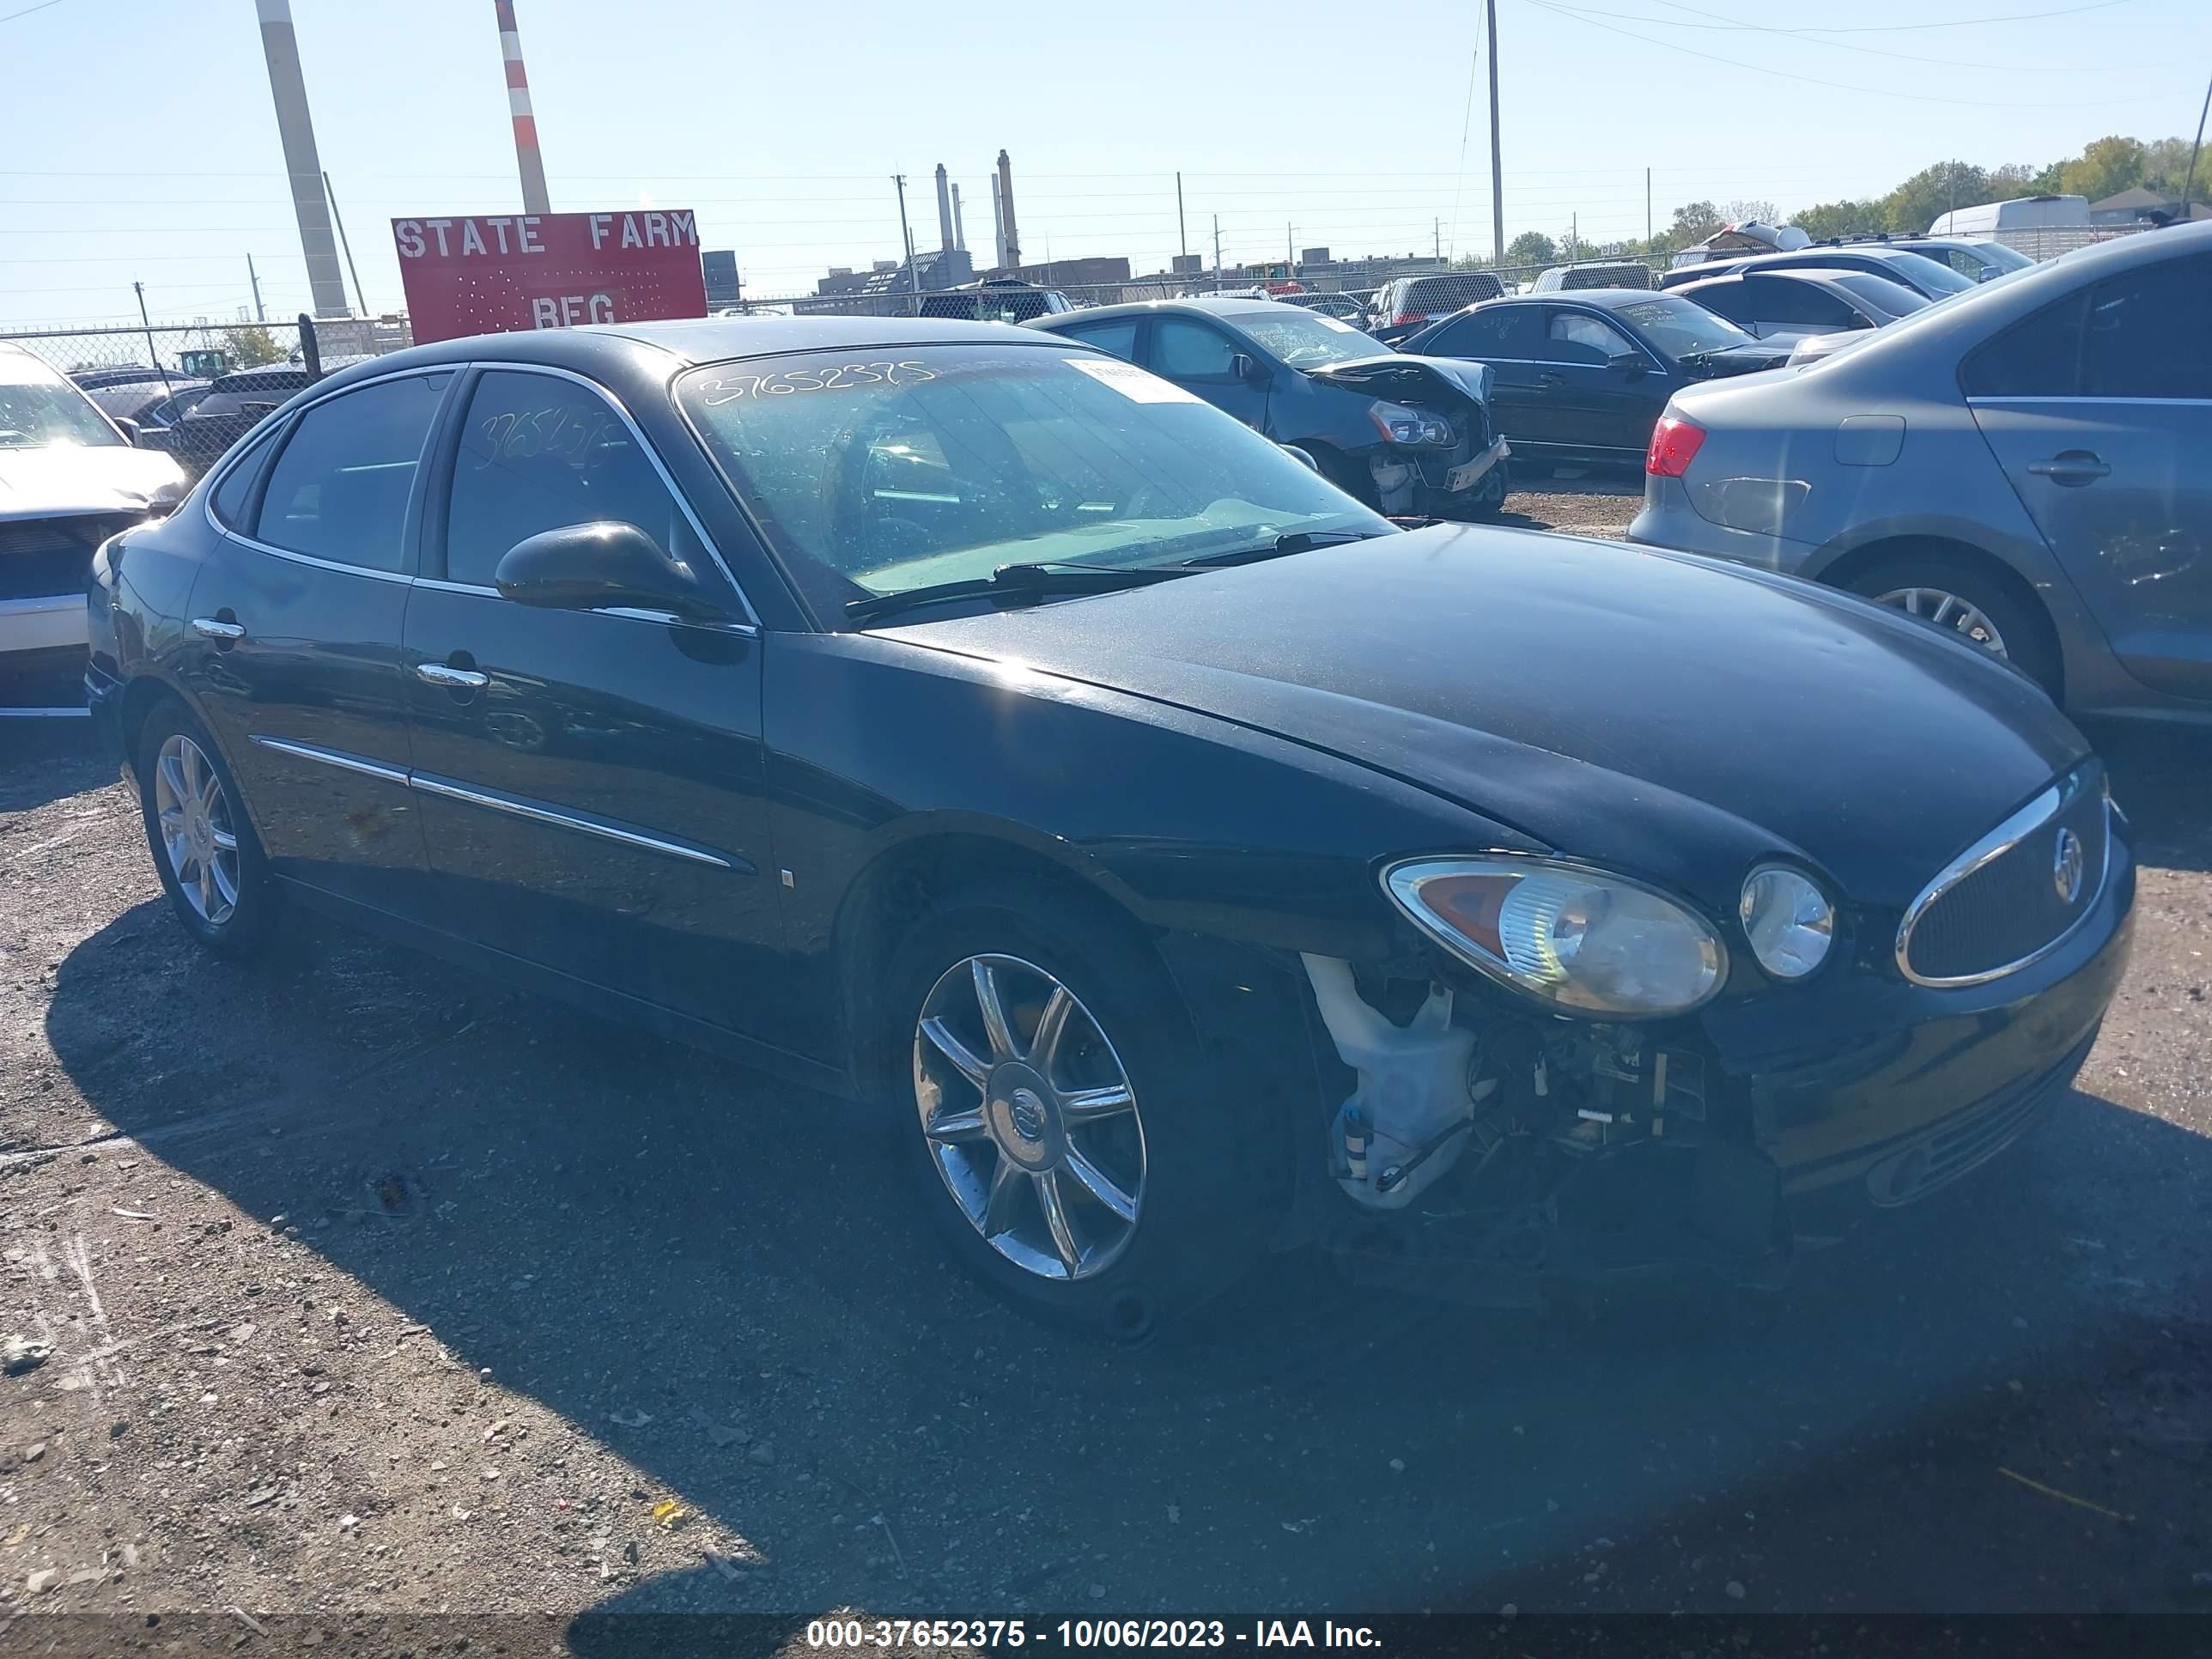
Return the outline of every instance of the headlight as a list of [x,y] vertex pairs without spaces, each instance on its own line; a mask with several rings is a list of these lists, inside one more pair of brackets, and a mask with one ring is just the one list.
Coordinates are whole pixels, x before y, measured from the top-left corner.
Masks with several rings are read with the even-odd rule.
[[1820,966],[1832,945],[1834,925],[1833,908],[1817,885],[1803,874],[1784,866],[1769,866],[1754,870],[1745,882],[1740,902],[1740,916],[1755,956],[1768,973],[1783,981],[1802,978]]
[[1368,415],[1384,441],[1402,445],[1449,447],[1455,441],[1449,421],[1440,416],[1422,410],[1378,400],[1371,404]]
[[1409,919],[1459,957],[1496,981],[1566,1011],[1614,1017],[1653,1017],[1687,1012],[1715,994],[1725,976],[1726,957],[1718,936],[1698,916],[1665,896],[1628,878],[1532,859],[1419,860],[1387,871],[1385,888]]

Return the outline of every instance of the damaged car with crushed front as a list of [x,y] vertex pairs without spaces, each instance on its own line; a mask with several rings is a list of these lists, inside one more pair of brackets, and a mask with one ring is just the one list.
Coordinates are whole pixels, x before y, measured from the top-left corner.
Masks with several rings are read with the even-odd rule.
[[1139,367],[1064,339],[985,325],[854,318],[623,325],[430,344],[350,368],[303,393],[210,473],[174,517],[111,538],[94,562],[92,708],[138,784],[154,865],[185,929],[217,952],[265,945],[301,903],[882,1109],[903,1148],[917,1206],[965,1266],[1033,1313],[1125,1336],[1204,1301],[1267,1251],[1317,1242],[1366,1271],[1504,1303],[1632,1275],[1682,1271],[1770,1286],[1805,1243],[1935,1192],[1998,1155],[2063,1101],[2125,966],[2135,882],[2127,827],[2082,737],[2018,672],[1909,617],[1823,588],[1694,558],[1485,526],[1393,525],[1245,426]]

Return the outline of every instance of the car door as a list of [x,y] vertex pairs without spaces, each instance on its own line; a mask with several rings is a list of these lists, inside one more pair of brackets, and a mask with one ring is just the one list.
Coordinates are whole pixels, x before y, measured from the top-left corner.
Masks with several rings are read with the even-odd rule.
[[2140,265],[2083,289],[1997,335],[1966,359],[1960,375],[1974,418],[2021,499],[2104,629],[2119,660],[2144,684],[2177,696],[2212,700],[2212,254]]
[[[1656,412],[1650,407],[1650,378],[1659,367],[1655,358],[1599,313],[1578,307],[1547,307],[1536,351],[1542,361],[1537,371],[1541,425],[1553,443],[1582,450],[1606,451],[1642,458]],[[1641,374],[1615,365],[1615,358],[1636,358],[1643,365]]]
[[1210,322],[1174,314],[1154,318],[1145,349],[1151,371],[1182,387],[1260,432],[1272,435],[1267,422],[1268,389],[1244,381],[1236,372],[1235,359],[1240,355],[1258,359],[1253,346]]
[[1784,276],[1752,273],[1742,278],[1742,305],[1749,319],[1735,318],[1751,332],[1761,338],[1833,332],[1867,326],[1867,319],[1844,301],[1816,284]]
[[[744,601],[634,423],[601,390],[576,376],[535,368],[486,367],[465,388],[438,466],[421,581],[406,619],[403,675],[412,725],[415,784],[445,927],[469,939],[653,1006],[757,1036],[777,1030],[778,903],[768,837],[761,707],[761,641]],[[728,619],[707,622],[629,609],[565,610],[523,605],[500,594],[495,573],[514,544],[551,528],[600,521],[633,524],[691,570]]]
[[360,902],[407,914],[422,902],[425,855],[406,776],[410,762],[400,653],[420,507],[421,459],[454,372],[442,369],[369,382],[317,402],[246,450],[210,495],[210,512],[221,532],[195,580],[189,604],[184,677],[240,784],[265,851],[279,873]]
[[1538,360],[1539,309],[1526,304],[1490,304],[1468,311],[1444,323],[1421,344],[1420,355],[1458,358],[1483,363],[1492,368],[1492,416],[1497,431],[1516,447],[1539,443],[1543,416],[1539,402],[1542,391],[1538,378],[1548,367]]

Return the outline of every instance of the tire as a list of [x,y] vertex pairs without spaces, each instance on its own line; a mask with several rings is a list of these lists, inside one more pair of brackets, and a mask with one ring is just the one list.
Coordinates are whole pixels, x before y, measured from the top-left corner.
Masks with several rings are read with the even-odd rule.
[[208,951],[234,958],[254,955],[266,945],[282,897],[246,813],[234,775],[203,725],[178,701],[167,697],[150,712],[139,733],[136,769],[143,823],[150,855],[174,914],[188,933]]
[[[1888,557],[1854,575],[1847,584],[1852,592],[1900,610],[1909,609],[1900,595],[1915,595],[1919,610],[1910,611],[1936,626],[1936,615],[1944,615],[1942,625],[1961,639],[1978,645],[2012,665],[2056,699],[2060,693],[2060,664],[2049,639],[2045,618],[2020,599],[2004,583],[1972,561],[1936,550]],[[1986,620],[2002,649],[1968,629],[1975,619],[1942,603],[1945,598],[1963,602]]]
[[[1270,1171],[1279,1168],[1266,1101],[1255,1090],[1211,1087],[1196,1035],[1163,965],[1133,927],[1111,912],[1041,884],[1018,884],[958,894],[921,921],[896,951],[887,978],[879,1054],[915,1196],[958,1261],[996,1294],[1034,1317],[1124,1341],[1139,1339],[1228,1287],[1264,1252],[1272,1224]],[[1006,1040],[992,1050],[974,969],[984,959],[1006,1016]],[[1067,994],[1053,1054],[1039,1070],[1025,1069],[1057,986]],[[1134,1107],[1073,1121],[1066,1109],[1079,1097],[1097,1111],[1119,1079]],[[1130,1208],[1128,1221],[1077,1170],[1083,1166]],[[921,1032],[925,1019],[966,1052],[962,1060]],[[924,1130],[925,1117],[965,1139],[934,1141]]]
[[1357,463],[1334,448],[1316,445],[1308,447],[1323,477],[1332,484],[1371,510],[1379,512],[1379,496],[1368,468],[1364,464]]

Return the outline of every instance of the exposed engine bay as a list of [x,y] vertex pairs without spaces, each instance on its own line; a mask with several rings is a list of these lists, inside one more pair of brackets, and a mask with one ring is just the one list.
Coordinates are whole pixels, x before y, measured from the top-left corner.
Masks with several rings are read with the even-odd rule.
[[1330,1040],[1358,1084],[1329,1116],[1322,1155],[1330,1178],[1355,1209],[1329,1229],[1329,1243],[1369,1278],[1418,1277],[1428,1290],[1454,1266],[1466,1270],[1461,1290],[1486,1303],[1532,1303],[1553,1282],[1583,1282],[1691,1267],[1745,1284],[1776,1282],[1790,1258],[1776,1168],[1754,1148],[1747,1123],[1729,1124],[1711,1095],[1707,1060],[1691,1042],[1645,1028],[1499,1009],[1498,1000],[1444,983],[1356,970],[1341,959],[1301,957]]

